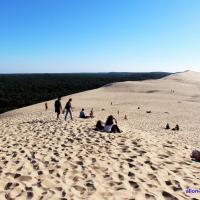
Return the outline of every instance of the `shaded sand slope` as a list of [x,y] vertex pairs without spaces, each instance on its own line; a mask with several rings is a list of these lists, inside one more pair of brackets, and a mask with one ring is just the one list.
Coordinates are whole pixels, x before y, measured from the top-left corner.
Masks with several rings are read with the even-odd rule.
[[[59,121],[55,120],[55,114],[53,108],[54,101],[48,102],[49,110],[44,112],[44,103],[31,106],[6,113],[0,116],[1,131],[0,136],[0,199],[43,199],[47,200],[68,199],[89,199],[94,200],[113,199],[133,199],[140,200],[147,199],[166,200],[189,199],[200,199],[200,194],[189,194],[185,193],[186,188],[199,189],[200,181],[199,163],[191,161],[189,156],[192,149],[199,147],[200,141],[199,135],[200,129],[200,101],[198,96],[200,93],[199,74],[194,72],[184,72],[163,79],[137,82],[114,83],[98,89],[72,95],[75,120],[65,122],[62,115]],[[119,134],[112,134],[96,132],[92,129],[98,119],[105,121],[109,114],[115,115],[123,132]],[[95,119],[83,120],[76,117],[83,106],[88,114],[90,109],[94,108]],[[180,126],[180,132],[175,132],[163,129],[168,122],[172,128],[177,122]],[[69,96],[62,98],[63,107]],[[197,77],[190,80],[191,73]],[[128,120],[123,119],[126,113]]]

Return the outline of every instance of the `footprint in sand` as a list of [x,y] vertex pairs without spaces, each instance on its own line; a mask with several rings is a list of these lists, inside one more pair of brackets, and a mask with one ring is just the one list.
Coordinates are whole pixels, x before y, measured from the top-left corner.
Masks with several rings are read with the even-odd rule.
[[27,194],[27,199],[32,199],[34,195],[32,191],[28,191]]
[[146,199],[151,200],[156,200],[156,199],[153,195],[146,193],[145,196]]
[[148,177],[153,180],[157,182],[158,184],[159,182],[157,178],[154,174],[147,174]]
[[90,180],[86,182],[86,186],[88,190],[90,193],[96,191],[96,189],[94,185],[92,180]]
[[74,189],[78,191],[82,194],[87,190],[85,188],[81,186],[76,185],[72,187],[76,188]]
[[178,200],[178,198],[177,198],[171,194],[165,191],[163,191],[162,194],[165,200]]
[[9,182],[5,185],[4,190],[8,190],[12,188],[10,187],[14,184],[11,182]]
[[139,191],[140,189],[138,183],[133,181],[129,181],[130,186],[136,191]]
[[123,181],[124,180],[124,176],[120,174],[118,174],[118,177],[120,181]]
[[172,185],[172,183],[169,179],[168,181],[165,181],[166,185],[168,186]]
[[131,172],[128,172],[128,176],[131,178],[134,178],[135,176],[135,174]]
[[153,171],[158,170],[157,168],[152,165],[150,165],[150,166]]

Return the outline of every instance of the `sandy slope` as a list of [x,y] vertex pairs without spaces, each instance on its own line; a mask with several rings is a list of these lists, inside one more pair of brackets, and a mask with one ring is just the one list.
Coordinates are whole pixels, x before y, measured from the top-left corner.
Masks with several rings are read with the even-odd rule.
[[[185,188],[200,189],[200,164],[190,160],[190,151],[200,146],[200,114],[200,77],[199,73],[189,71],[171,76],[163,79],[137,82],[114,83],[98,89],[72,95],[75,120],[65,122],[62,117],[60,121],[55,120],[55,114],[53,108],[54,101],[48,102],[50,108],[48,112],[44,111],[44,103],[35,105],[9,112],[0,116],[0,200],[9,199],[43,199],[47,200],[68,199],[90,199],[94,200],[111,199],[134,199],[138,200],[149,199],[165,200],[188,199],[200,199],[200,194],[186,194]],[[104,121],[109,114],[115,115],[123,134],[112,134],[96,132],[92,129],[98,118]],[[94,107],[95,118],[84,120],[77,118],[79,111],[83,106],[88,113]],[[167,122],[173,128],[177,122],[180,126],[180,131],[176,132],[164,129]],[[69,97],[64,97],[62,101],[63,105]],[[123,119],[126,113],[128,120]],[[145,113],[151,110],[151,114]]]

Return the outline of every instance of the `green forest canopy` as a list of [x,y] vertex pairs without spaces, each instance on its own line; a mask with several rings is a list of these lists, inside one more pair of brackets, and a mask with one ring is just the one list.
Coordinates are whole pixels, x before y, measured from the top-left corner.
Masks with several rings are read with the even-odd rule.
[[0,112],[1,113],[18,108],[30,105],[49,100],[56,98],[59,96],[64,96],[79,92],[97,88],[109,83],[125,81],[134,81],[152,79],[157,79],[161,78],[170,74],[171,73],[159,72],[153,72],[149,73],[85,73],[63,74],[0,74]]

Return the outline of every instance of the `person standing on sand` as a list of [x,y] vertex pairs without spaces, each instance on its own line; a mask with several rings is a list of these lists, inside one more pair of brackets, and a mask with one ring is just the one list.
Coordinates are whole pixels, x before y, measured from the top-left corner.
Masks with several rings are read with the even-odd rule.
[[90,112],[90,117],[93,118],[94,118],[94,114],[93,107]]
[[66,121],[68,113],[70,114],[71,120],[73,120],[72,115],[72,106],[71,105],[72,99],[70,98],[68,102],[66,104],[65,108],[66,112],[65,117],[65,121]]
[[62,106],[60,101],[61,99],[59,96],[58,98],[55,102],[55,111],[57,114],[57,119],[59,119],[59,116],[62,109]]
[[48,105],[46,101],[45,105],[45,109],[47,112],[48,108]]

